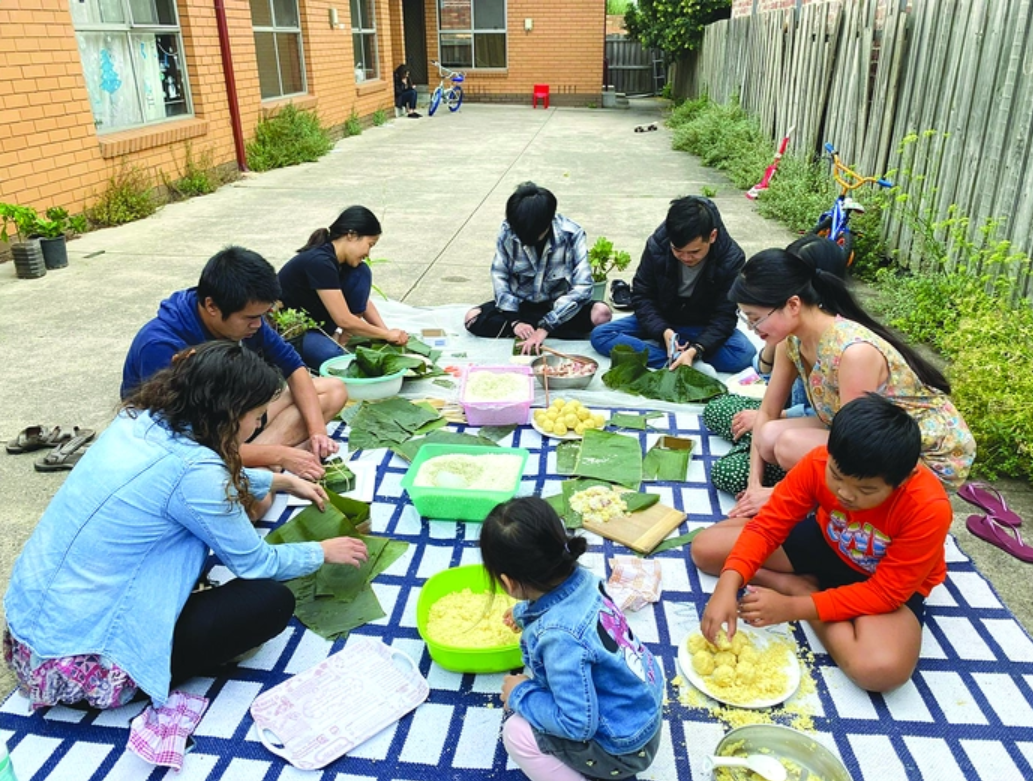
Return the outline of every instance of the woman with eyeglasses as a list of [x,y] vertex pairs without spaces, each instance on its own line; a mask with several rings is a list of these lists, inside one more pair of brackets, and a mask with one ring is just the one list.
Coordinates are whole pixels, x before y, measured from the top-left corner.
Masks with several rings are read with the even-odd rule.
[[[921,427],[923,461],[948,488],[958,488],[966,479],[975,455],[975,440],[948,396],[951,388],[944,375],[890,330],[873,319],[850,294],[842,277],[819,266],[810,253],[770,248],[751,257],[730,289],[729,297],[737,303],[741,319],[774,351],[769,384],[753,422],[746,482],[729,517],[751,517],[765,504],[779,475],[771,467],[788,471],[810,450],[826,443],[832,419],[843,404],[870,391],[879,393],[908,411]],[[783,418],[781,414],[796,380],[802,380],[814,417]]]

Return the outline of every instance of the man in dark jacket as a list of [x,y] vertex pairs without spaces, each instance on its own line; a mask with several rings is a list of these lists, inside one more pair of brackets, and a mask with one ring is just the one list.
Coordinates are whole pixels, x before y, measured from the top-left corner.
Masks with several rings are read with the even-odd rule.
[[714,204],[706,198],[689,196],[672,201],[665,221],[648,240],[632,284],[633,315],[599,326],[592,331],[591,343],[602,355],[608,355],[616,345],[625,344],[637,350],[649,349],[649,367],[658,368],[670,363],[670,369],[702,360],[721,372],[738,372],[751,366],[756,349],[743,333],[736,329],[736,305],[728,299],[729,288],[746,261],[743,251],[729,235]]

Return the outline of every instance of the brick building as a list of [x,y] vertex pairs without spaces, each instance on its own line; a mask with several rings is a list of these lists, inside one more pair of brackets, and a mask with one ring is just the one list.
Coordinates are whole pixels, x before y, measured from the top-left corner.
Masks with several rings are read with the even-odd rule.
[[467,72],[467,100],[528,101],[535,83],[549,83],[554,105],[583,105],[600,101],[605,27],[605,0],[356,0],[346,3],[329,0],[6,0],[0,7],[0,201],[45,208],[54,205],[81,212],[122,163],[145,168],[159,184],[162,171],[174,179],[182,167],[188,143],[195,159],[208,154],[215,166],[236,164],[260,119],[288,103],[318,112],[324,125],[338,130],[353,112],[363,118],[393,107],[392,71],[402,60],[409,63],[416,83],[438,84],[433,59]]

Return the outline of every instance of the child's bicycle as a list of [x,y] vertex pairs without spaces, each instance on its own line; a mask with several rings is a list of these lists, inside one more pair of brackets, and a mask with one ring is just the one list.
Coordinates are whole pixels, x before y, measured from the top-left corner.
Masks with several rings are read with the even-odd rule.
[[[433,65],[437,66],[441,79],[439,84],[432,94],[429,106],[428,114],[433,116],[443,99],[451,112],[455,112],[460,108],[463,98],[462,84],[465,80],[465,75],[461,72],[450,70],[444,67],[437,61],[432,61]],[[446,87],[446,79],[449,83]]]
[[852,212],[864,213],[865,207],[848,195],[853,191],[868,183],[874,183],[885,188],[893,187],[893,183],[885,178],[868,177],[860,175],[842,163],[832,143],[825,143],[825,150],[831,155],[833,176],[842,189],[831,208],[821,215],[811,233],[831,239],[842,248],[849,268],[854,263],[853,235],[849,227],[850,216]]

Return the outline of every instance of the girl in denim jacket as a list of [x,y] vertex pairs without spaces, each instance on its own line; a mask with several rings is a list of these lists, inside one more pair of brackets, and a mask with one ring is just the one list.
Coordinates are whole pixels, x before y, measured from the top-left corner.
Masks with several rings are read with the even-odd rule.
[[531,781],[579,781],[583,779],[624,779],[642,771],[651,764],[659,743],[664,679],[659,664],[644,644],[633,635],[622,612],[607,595],[601,581],[576,563],[588,546],[583,537],[568,537],[564,524],[548,503],[537,497],[521,497],[497,506],[485,520],[479,541],[484,565],[493,582],[520,601],[505,618],[513,629],[522,629],[522,657],[530,675],[506,675],[501,694],[506,709],[513,712],[502,728],[506,750]]

